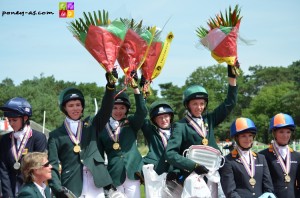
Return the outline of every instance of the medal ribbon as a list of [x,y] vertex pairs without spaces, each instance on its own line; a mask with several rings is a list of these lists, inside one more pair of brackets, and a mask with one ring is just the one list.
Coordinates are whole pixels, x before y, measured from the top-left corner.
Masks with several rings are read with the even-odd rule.
[[18,162],[21,157],[23,151],[27,143],[29,138],[32,133],[31,127],[29,126],[28,125],[24,136],[21,142],[20,146],[17,153],[17,149],[15,143],[15,139],[12,135],[12,142],[11,140],[12,148],[12,153],[14,157],[16,162]]
[[120,124],[116,129],[114,134],[109,124],[108,122],[105,127],[106,127],[108,133],[110,138],[113,140],[111,141],[118,142],[120,133],[121,133],[121,127],[123,124],[123,122],[121,123]]
[[[206,134],[202,131],[201,127],[188,115],[185,116],[185,117],[187,121],[194,129],[201,137],[206,138]],[[204,125],[203,126],[205,129]]]
[[159,130],[158,128],[159,134],[161,137],[164,148],[168,147],[167,146],[167,139],[163,131],[159,128]]
[[64,125],[69,136],[71,140],[74,144],[79,145],[79,144],[81,140],[82,132],[82,125],[83,127],[82,121],[79,121],[78,125],[77,130],[76,136],[73,134],[71,129],[66,119],[64,122]]
[[245,158],[242,154],[242,152],[238,146],[237,149],[237,150],[240,156],[241,160],[241,161],[247,172],[250,177],[253,178],[255,174],[255,163],[254,158],[252,154],[251,150],[249,150],[250,152],[250,168]]
[[287,148],[288,150],[286,158],[286,164],[283,160],[275,143],[275,140],[273,143],[273,147],[275,152],[277,156],[277,158],[282,169],[284,173],[288,175],[290,171],[290,167],[291,155],[289,149]]

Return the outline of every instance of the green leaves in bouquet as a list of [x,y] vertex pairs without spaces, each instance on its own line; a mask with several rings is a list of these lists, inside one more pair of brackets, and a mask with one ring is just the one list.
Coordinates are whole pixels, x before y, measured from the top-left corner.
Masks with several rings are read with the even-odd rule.
[[146,28],[142,26],[144,25],[142,24],[143,22],[142,20],[138,22],[137,23],[134,19],[120,18],[121,22],[125,24],[123,25],[125,25],[127,29],[131,29],[135,31],[136,33],[140,35],[141,33],[145,31]]
[[234,9],[233,8],[233,12],[230,5],[229,8],[228,13],[226,9],[225,12],[225,18],[222,13],[221,11],[220,14],[220,15],[215,17],[219,18],[218,19],[219,26],[232,27],[233,27],[240,21],[242,17],[240,16],[240,12],[241,10],[237,4]]
[[239,6],[237,4],[232,11],[232,9],[230,5],[228,10],[228,12],[226,8],[224,16],[222,12],[221,12],[215,16],[215,18],[210,17],[210,18],[207,23],[208,27],[209,25],[209,30],[201,26],[196,29],[196,33],[198,37],[202,39],[203,38],[207,35],[209,31],[216,28],[225,27],[233,27],[240,21],[242,17],[240,15],[241,10]]
[[208,30],[201,26],[196,29],[196,33],[199,38],[203,38],[208,34]]
[[149,46],[153,40],[153,36],[150,30],[154,27],[149,27],[143,26],[143,21],[141,20],[138,22],[137,23],[134,19],[120,18],[121,22],[125,25],[127,29],[131,29],[135,32],[142,38],[146,41]]
[[93,13],[89,12],[87,13],[83,12],[83,18],[79,18],[74,20],[75,21],[70,22],[68,28],[75,37],[77,37],[83,44],[85,41],[85,39],[90,25],[99,26],[108,26],[110,23],[108,12],[104,10],[101,12],[99,9],[98,12],[94,11]]
[[[156,29],[153,37],[153,41],[151,42],[160,42],[161,40],[161,36],[162,30],[158,29]],[[149,31],[151,31],[151,30],[153,27],[148,26],[146,29]]]

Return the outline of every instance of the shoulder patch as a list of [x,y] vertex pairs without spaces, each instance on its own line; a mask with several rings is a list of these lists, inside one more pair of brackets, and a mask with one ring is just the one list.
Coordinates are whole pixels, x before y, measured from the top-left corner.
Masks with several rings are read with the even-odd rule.
[[231,152],[232,157],[235,158],[237,157],[238,151],[235,149],[234,148]]
[[273,145],[271,144],[269,144],[269,152],[273,152],[274,150]]

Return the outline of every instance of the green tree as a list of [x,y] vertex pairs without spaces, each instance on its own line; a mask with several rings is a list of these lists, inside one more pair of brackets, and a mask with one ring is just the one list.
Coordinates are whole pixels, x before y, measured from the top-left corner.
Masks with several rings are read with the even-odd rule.
[[[277,66],[267,67],[259,65],[249,67],[247,75],[242,71],[241,75],[237,78],[238,90],[238,101],[235,108],[229,117],[215,130],[217,138],[223,140],[229,137],[229,129],[230,125],[234,119],[241,116],[252,118],[259,130],[257,139],[266,143],[270,140],[271,136],[267,132],[269,123],[269,119],[277,113],[282,112],[290,114],[294,119],[297,126],[300,126],[300,61],[296,61],[287,67]],[[2,106],[9,98],[18,97],[24,97],[31,103],[33,110],[32,120],[42,124],[44,112],[46,112],[46,127],[51,130],[61,125],[62,121],[65,116],[61,112],[58,105],[58,96],[63,89],[69,87],[74,87],[79,89],[83,92],[86,101],[85,116],[94,115],[96,106],[100,108],[102,98],[105,90],[105,86],[99,86],[95,83],[83,83],[69,82],[55,80],[54,76],[45,77],[42,73],[40,76],[29,80],[25,80],[19,85],[15,85],[12,79],[6,78],[0,84],[0,102]],[[227,68],[223,65],[214,65],[207,67],[199,67],[187,77],[186,81],[184,86],[177,86],[170,82],[169,83],[159,84],[160,90],[160,97],[168,101],[173,107],[175,111],[175,122],[183,117],[185,112],[182,102],[183,91],[190,85],[198,84],[205,87],[209,95],[209,101],[208,110],[211,111],[221,103],[226,97],[228,83],[227,76]],[[152,95],[146,98],[146,104],[149,108],[150,104],[159,98],[157,90],[152,90]],[[135,113],[135,103],[132,89],[128,88],[126,92],[129,96],[132,107],[129,114]],[[117,90],[119,91],[127,87],[123,76],[118,79]],[[140,132],[137,140],[143,142],[143,138]],[[299,132],[295,138],[300,137]],[[0,116],[4,116],[2,110]],[[97,103],[95,105],[95,98]]]
[[184,114],[185,109],[182,102],[183,92],[182,88],[179,87],[170,83],[166,83],[164,84],[159,84],[161,91],[162,98],[171,104],[171,105],[174,110],[174,121],[176,121],[180,119]]
[[280,83],[282,84],[264,86],[252,100],[248,108],[244,109],[242,113],[243,116],[251,118],[254,122],[259,130],[257,137],[257,139],[265,143],[267,143],[270,141],[271,137],[268,132],[269,122],[271,117],[278,113],[283,112],[288,114],[293,115],[293,109],[285,104],[285,98],[289,96],[290,92],[294,87],[293,83]]

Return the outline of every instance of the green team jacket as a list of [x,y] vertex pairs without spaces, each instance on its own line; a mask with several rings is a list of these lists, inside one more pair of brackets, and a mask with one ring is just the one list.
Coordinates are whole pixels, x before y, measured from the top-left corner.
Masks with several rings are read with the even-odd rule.
[[143,164],[142,158],[138,150],[137,145],[137,133],[142,126],[145,118],[147,115],[147,109],[145,105],[145,102],[141,94],[134,94],[135,99],[136,103],[136,111],[134,115],[127,118],[127,123],[121,129],[119,138],[119,142],[121,149],[115,150],[113,149],[113,145],[114,141],[110,137],[105,127],[101,132],[99,138],[100,139],[99,148],[103,156],[105,151],[107,155],[108,163],[107,167],[112,179],[115,186],[119,186],[125,182],[126,176],[131,180],[135,180],[140,179],[134,174],[137,172],[141,173],[142,168]]
[[[48,148],[48,158],[52,166],[52,179],[48,182],[55,195],[63,188],[61,187],[64,186],[73,192],[77,197],[81,196],[83,184],[83,166],[86,166],[91,172],[94,177],[95,186],[99,188],[113,183],[104,163],[104,160],[99,151],[97,145],[97,132],[103,129],[108,121],[113,107],[114,99],[113,100],[114,90],[107,89],[103,98],[101,108],[95,116],[90,124],[84,123],[82,131],[82,136],[80,144],[81,150],[78,154],[73,151],[74,144],[70,139],[63,123],[60,127],[49,133]],[[61,176],[59,173],[59,162],[61,162],[62,167]]]
[[[192,145],[201,145],[203,139],[187,122],[185,118],[184,118],[174,124],[174,129],[172,134],[168,142],[166,153],[167,159],[169,163],[178,168],[181,169],[183,175],[186,176],[190,174],[194,170],[196,163],[193,161],[183,156],[183,152],[187,149]],[[208,125],[208,133],[206,137],[208,140],[208,145],[217,149],[219,149],[216,142],[213,129],[225,119],[230,113],[233,109],[236,104],[237,98],[237,86],[231,86],[229,85],[226,99],[216,108],[212,112],[202,115],[204,120]]]
[[[19,192],[18,196],[16,197],[21,198],[44,198],[43,196],[36,185],[32,182],[24,184]],[[47,186],[45,190],[44,190],[46,198],[51,198],[50,190],[48,186]]]
[[[165,172],[171,172],[174,168],[167,162],[166,158],[165,149],[163,144],[162,139],[158,131],[158,128],[154,125],[153,125],[149,119],[146,119],[142,128],[143,133],[146,140],[149,148],[149,152],[147,154],[144,158],[144,164],[154,164],[154,169],[158,175],[159,175]],[[173,129],[171,127],[171,134]]]

